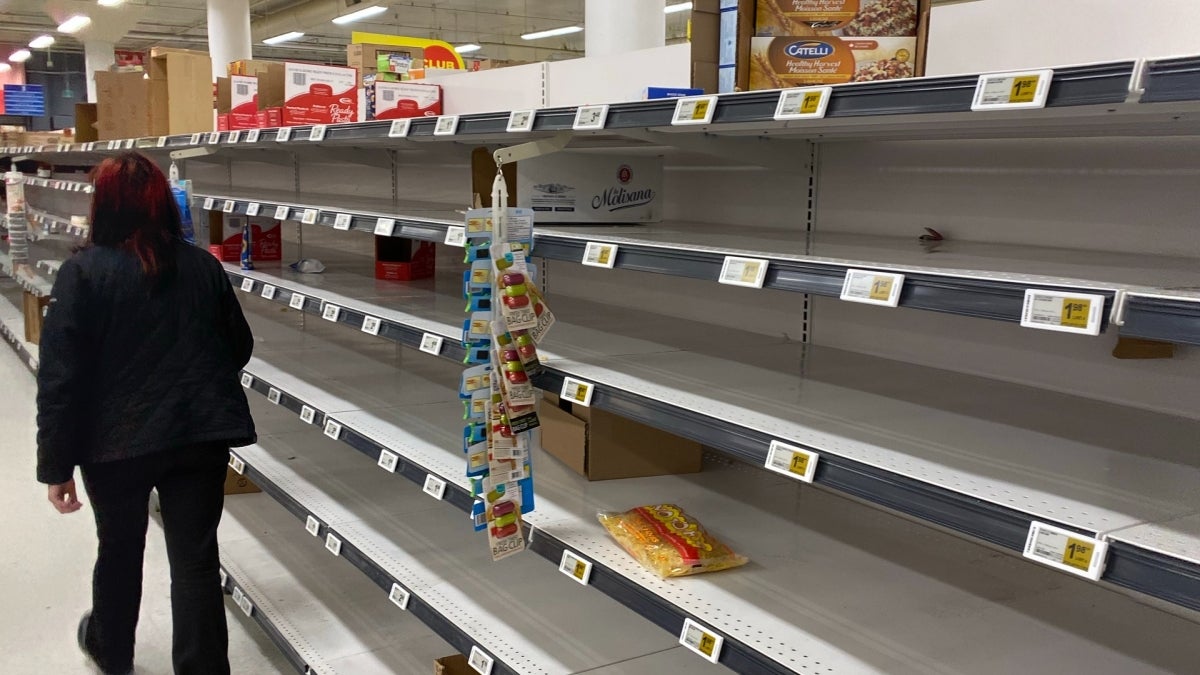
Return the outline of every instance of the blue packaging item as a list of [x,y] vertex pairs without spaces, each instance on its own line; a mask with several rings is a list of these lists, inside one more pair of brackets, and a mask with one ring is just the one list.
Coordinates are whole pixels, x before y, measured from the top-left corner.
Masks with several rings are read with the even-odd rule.
[[643,96],[643,100],[679,98],[704,95],[704,90],[697,88],[665,87],[647,87],[644,91]]
[[247,217],[244,222],[242,232],[241,270],[253,270],[254,268],[252,257],[252,226],[250,221]]
[[195,238],[192,214],[190,209],[189,190],[185,182],[181,182],[171,184],[171,192],[179,210],[181,222],[182,233],[184,241],[190,244],[195,244]]

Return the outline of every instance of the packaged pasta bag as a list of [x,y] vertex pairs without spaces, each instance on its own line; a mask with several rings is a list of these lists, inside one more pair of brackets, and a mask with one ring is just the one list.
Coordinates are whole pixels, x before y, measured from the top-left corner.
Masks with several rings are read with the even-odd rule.
[[612,536],[643,565],[665,578],[691,575],[727,569],[744,565],[748,560],[709,534],[700,523],[674,504],[659,504],[639,507],[625,512],[601,512],[597,517]]

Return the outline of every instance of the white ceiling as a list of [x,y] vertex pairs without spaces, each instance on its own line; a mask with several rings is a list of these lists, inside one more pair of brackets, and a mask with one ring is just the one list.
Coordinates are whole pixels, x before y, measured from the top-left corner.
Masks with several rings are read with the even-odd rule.
[[[255,57],[341,62],[352,30],[443,39],[453,44],[476,43],[485,47],[475,55],[497,59],[529,61],[569,58],[583,55],[583,35],[578,34],[530,42],[519,39],[522,33],[584,23],[584,0],[250,0]],[[53,33],[59,20],[79,11],[97,19],[96,30],[104,23],[114,23],[113,30],[124,36],[116,43],[119,49],[143,50],[154,45],[207,49],[206,0],[128,0],[119,11],[100,7],[92,0],[0,0],[0,44],[23,45],[40,33]],[[341,27],[332,23],[330,18],[350,12],[359,2],[364,7],[376,4],[388,4],[388,12],[368,20]],[[682,40],[686,34],[687,11],[667,16],[667,41]],[[276,47],[261,44],[262,38],[297,29],[307,35],[301,40]],[[82,44],[67,36],[58,35],[56,49],[79,50]]]

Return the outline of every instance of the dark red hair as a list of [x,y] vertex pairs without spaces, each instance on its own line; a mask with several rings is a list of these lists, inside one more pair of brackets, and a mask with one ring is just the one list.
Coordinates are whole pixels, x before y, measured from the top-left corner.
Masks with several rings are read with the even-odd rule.
[[89,244],[128,249],[137,256],[146,275],[151,278],[157,278],[174,270],[174,243],[182,238],[181,218],[166,177],[153,161],[138,152],[125,152],[104,160],[94,169],[90,236]]

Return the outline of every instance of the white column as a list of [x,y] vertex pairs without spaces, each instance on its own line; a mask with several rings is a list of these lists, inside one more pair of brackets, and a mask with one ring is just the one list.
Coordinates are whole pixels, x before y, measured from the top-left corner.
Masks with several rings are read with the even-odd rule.
[[212,60],[213,78],[225,77],[227,73],[227,64],[233,61],[252,58],[249,0],[207,0],[207,26],[209,50]]
[[585,56],[602,56],[664,46],[665,42],[665,0],[585,0]]
[[98,71],[107,71],[115,64],[114,42],[91,40],[85,40],[84,44],[87,97],[88,102],[95,103],[97,99],[97,94],[94,73]]

